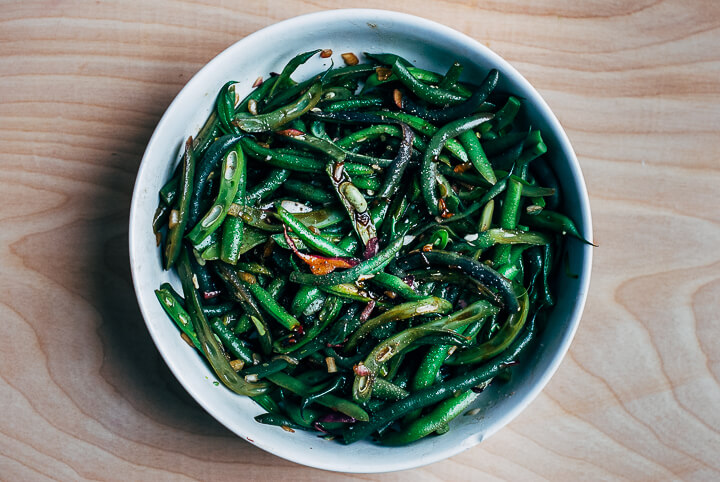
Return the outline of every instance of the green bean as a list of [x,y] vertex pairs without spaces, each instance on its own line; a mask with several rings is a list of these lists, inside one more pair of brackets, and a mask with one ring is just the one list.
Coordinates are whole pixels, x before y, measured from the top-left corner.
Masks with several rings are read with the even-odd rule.
[[180,184],[181,188],[181,194],[178,200],[177,208],[172,210],[170,214],[171,223],[169,229],[165,247],[165,269],[168,270],[174,265],[180,255],[182,248],[181,241],[190,217],[191,198],[193,193],[193,182],[195,166],[195,162],[192,147],[192,139],[190,136],[185,145],[185,151],[182,161],[182,171]]
[[233,332],[237,335],[242,334],[250,330],[253,326],[249,316],[244,312],[237,320],[236,324],[233,328]]
[[517,298],[509,282],[488,266],[484,264],[458,254],[454,253],[439,251],[432,251],[421,253],[414,253],[400,260],[399,265],[402,269],[411,269],[411,268],[436,264],[453,267],[476,279],[481,283],[491,288],[498,290],[504,302],[507,309],[512,313],[520,310]]
[[220,318],[214,318],[211,322],[211,327],[226,349],[233,355],[246,363],[252,363],[253,361],[252,351],[242,345],[237,338],[234,332],[223,324]]
[[517,164],[525,169],[529,163],[547,152],[547,147],[542,139],[539,131],[532,131],[528,138],[529,146],[525,146],[521,154],[518,159]]
[[427,297],[417,300],[404,303],[396,306],[376,317],[368,320],[357,330],[353,334],[344,347],[347,353],[354,348],[362,339],[368,335],[375,329],[390,322],[409,319],[426,314],[435,313],[445,314],[452,309],[452,304],[445,299],[434,297]]
[[168,315],[191,341],[198,351],[203,351],[194,330],[190,317],[181,304],[179,299],[170,290],[162,288],[154,291],[161,305]]
[[374,191],[380,189],[381,183],[379,179],[375,176],[371,177],[358,176],[353,179],[353,183],[358,189],[362,189]]
[[[209,236],[221,226],[227,214],[228,209],[232,203],[244,198],[245,160],[242,149],[236,144],[224,157],[222,168],[222,176],[217,199],[195,227],[188,233],[187,237],[195,246]],[[242,223],[237,227],[238,233],[242,233]],[[236,195],[240,189],[242,192],[236,201]]]
[[341,257],[352,256],[352,253],[347,252],[320,236],[315,234],[302,224],[299,220],[280,205],[279,204],[275,207],[282,222],[292,229],[295,234],[308,246],[323,254],[330,256],[336,256]]
[[402,247],[404,237],[405,233],[403,232],[395,239],[382,251],[374,257],[362,262],[354,267],[340,272],[337,271],[326,275],[315,275],[296,272],[291,273],[289,277],[291,282],[316,286],[326,286],[337,285],[356,281],[363,276],[370,276],[383,269],[394,257]]
[[389,198],[395,195],[398,189],[405,171],[410,162],[412,151],[412,146],[415,135],[408,125],[401,123],[402,137],[401,143],[396,156],[393,162],[388,168],[385,174],[385,180],[377,195],[378,198]]
[[[275,234],[271,236],[271,237],[275,243],[284,249],[292,249],[290,245],[285,238],[285,234]],[[301,239],[297,237],[293,234],[287,234],[298,250],[309,249]],[[338,244],[341,239],[339,236],[331,234],[329,235],[321,234],[319,236],[331,243]]]
[[258,283],[254,280],[246,282],[240,278],[241,283],[243,283],[256,299],[266,312],[283,326],[289,330],[293,331],[298,329],[301,325],[297,319],[289,313]]
[[432,122],[447,122],[464,117],[469,116],[482,109],[487,98],[494,89],[497,84],[499,77],[498,70],[492,69],[487,75],[478,88],[469,99],[464,102],[453,106],[440,109],[428,109],[413,103],[405,96],[402,97],[401,108],[409,113],[417,116]]
[[282,186],[287,188],[287,184],[289,181],[290,171],[283,169],[273,169],[264,181],[247,192],[246,202],[250,204],[254,204],[272,195],[278,188]]
[[280,426],[284,429],[299,430],[308,430],[308,428],[304,426],[294,423],[284,416],[270,413],[264,413],[254,417],[257,422],[268,425]]
[[312,136],[300,131],[291,130],[279,131],[283,138],[307,148],[321,152],[336,162],[344,162],[347,157],[347,153],[342,149],[333,143],[332,141]]
[[221,88],[216,101],[216,109],[215,111],[221,127],[226,133],[233,134],[240,134],[239,129],[234,125],[230,123],[235,114],[236,107],[236,103],[240,100],[235,91],[235,86],[237,83],[233,81],[229,81]]
[[394,401],[400,400],[408,396],[409,392],[387,380],[383,378],[376,378],[374,385],[373,395],[380,399]]
[[[425,83],[436,84],[445,79],[437,73],[415,67],[401,60],[413,77]],[[378,71],[376,68],[376,72],[370,75],[366,80],[363,92],[369,91],[390,82],[397,81],[398,78],[393,72],[383,80],[379,80]],[[468,97],[473,93],[462,84],[454,84],[447,87],[443,87],[464,97]],[[389,68],[393,63],[389,63]]]
[[507,183],[509,176],[501,179],[487,191],[481,194],[481,197],[462,213],[450,217],[441,221],[443,224],[447,223],[459,221],[470,216],[485,206],[486,203],[492,200],[506,189]]
[[268,268],[260,263],[252,262],[238,262],[237,265],[237,269],[241,271],[258,275],[263,275],[267,276],[272,277],[274,276],[273,272]]
[[263,384],[248,383],[238,376],[225,357],[223,350],[212,331],[202,311],[198,293],[193,284],[192,278],[193,274],[190,267],[187,250],[183,250],[179,260],[178,269],[189,310],[188,311],[203,352],[220,381],[229,388],[240,395],[255,396],[267,392],[267,386]]
[[282,371],[292,365],[298,363],[302,360],[324,349],[326,344],[327,336],[317,336],[300,349],[292,353],[292,356],[280,355],[273,358],[269,361],[258,364],[244,370],[243,373],[245,376],[254,375],[259,379],[265,378],[268,375]]
[[374,300],[370,298],[366,292],[362,290],[354,283],[345,283],[332,286],[324,286],[319,289],[325,292],[343,298],[350,300],[369,302]]
[[[274,214],[269,212],[248,206],[232,205],[228,213],[231,216],[240,216],[246,224],[264,231],[275,232],[282,232],[282,225],[278,223],[272,222],[274,218]],[[313,226],[320,230],[337,224],[341,222],[345,219],[342,212],[334,208],[326,208],[304,213],[299,213],[294,216],[302,223],[307,226]]]
[[445,106],[458,104],[465,100],[464,97],[447,90],[425,84],[418,80],[408,71],[407,67],[400,62],[396,61],[392,67],[392,71],[404,85],[410,89],[413,93],[423,100],[432,104]]
[[274,346],[275,351],[279,353],[293,353],[311,342],[330,325],[336,320],[339,315],[343,305],[343,300],[336,296],[330,295],[324,299],[323,305],[318,315],[318,320],[305,334],[300,340],[289,346],[283,346],[276,342]]
[[369,280],[370,282],[393,292],[409,301],[415,301],[423,298],[423,296],[417,293],[413,288],[400,278],[391,274],[383,272],[379,272]]
[[324,106],[324,110],[328,112],[332,112],[352,110],[356,110],[364,108],[379,107],[383,105],[383,99],[379,97],[369,97],[367,98],[358,98],[346,100],[340,100]]
[[557,212],[545,209],[537,215],[530,215],[524,214],[521,218],[523,224],[541,229],[546,229],[552,232],[558,233],[564,236],[568,234],[583,242],[583,243],[593,245],[590,241],[585,240],[579,232],[573,221],[565,215]]
[[375,227],[369,215],[367,203],[364,197],[353,183],[351,178],[345,170],[343,163],[327,164],[326,172],[336,193],[349,216],[354,229],[360,239],[365,247],[373,238],[377,239]]
[[219,123],[216,112],[213,111],[209,116],[202,128],[198,132],[197,136],[194,139],[192,147],[196,158],[201,158],[209,146],[220,134]]
[[502,136],[495,139],[487,140],[484,139],[481,141],[483,149],[488,156],[496,156],[523,141],[523,145],[529,147],[531,142],[527,131],[521,131],[519,132],[510,132]]
[[314,55],[321,51],[321,49],[315,50],[299,54],[289,61],[278,76],[272,88],[267,95],[267,99],[271,100],[275,93],[279,91],[278,89],[283,89],[294,83],[291,78],[291,76],[299,66],[307,62]]
[[422,438],[438,430],[445,430],[444,426],[453,419],[464,412],[477,398],[480,395],[471,391],[467,391],[455,397],[447,399],[442,402],[430,413],[425,416],[420,420],[415,421],[402,431],[385,436],[381,440],[381,444],[394,446],[401,445],[406,445]]
[[[393,119],[406,124],[416,131],[426,136],[431,137],[436,133],[439,128],[431,124],[426,120],[414,115],[403,112],[387,111],[377,111],[370,114],[379,116],[382,119]],[[460,143],[454,139],[448,139],[444,147],[455,157],[462,162],[468,162],[469,158],[467,153]],[[419,145],[415,147],[421,148]]]
[[215,140],[210,146],[197,164],[194,175],[194,183],[190,202],[188,224],[194,226],[198,221],[200,216],[203,197],[205,193],[211,174],[216,170],[223,159],[227,151],[240,141],[243,136],[228,135]]
[[[457,328],[462,327],[480,318],[486,317],[497,312],[497,308],[482,299],[466,308],[443,318],[414,327],[409,328],[385,340],[379,344],[368,354],[363,363],[365,373],[357,370],[353,387],[353,397],[358,403],[368,400],[372,392],[380,365],[387,362],[418,339],[433,333],[447,333]],[[361,327],[366,327],[367,323]]]
[[248,115],[245,113],[249,112],[249,104],[252,102],[258,103],[263,99],[267,97],[268,92],[272,89],[277,80],[277,76],[269,78],[263,82],[257,88],[253,90],[241,101],[240,101],[235,110],[237,115]]
[[494,200],[490,200],[484,207],[480,217],[480,221],[478,225],[478,232],[481,233],[485,232],[489,230],[491,225],[494,212],[494,208],[495,204]]
[[417,391],[405,398],[391,405],[374,415],[372,422],[354,424],[345,430],[343,436],[343,443],[350,444],[365,438],[382,427],[416,409],[429,406],[448,398],[456,392],[467,390],[500,374],[518,355],[529,343],[534,334],[534,325],[530,326],[524,337],[515,341],[503,355],[472,370],[449,380],[440,385],[428,387]]
[[445,363],[452,365],[455,364],[467,364],[480,363],[490,359],[504,352],[513,341],[518,337],[524,326],[528,316],[529,308],[528,292],[523,292],[519,297],[520,307],[520,311],[511,313],[502,328],[489,340],[481,345],[463,350],[452,355]]
[[388,53],[374,53],[364,52],[363,54],[367,57],[379,63],[390,67],[397,62],[398,62],[408,67],[412,65],[409,61],[402,57],[396,54]]
[[367,74],[374,71],[375,67],[369,64],[359,64],[354,66],[343,67],[331,70],[319,75],[316,75],[307,80],[287,89],[276,95],[274,99],[265,106],[266,109],[274,109],[289,101],[304,92],[316,83],[321,81],[327,85],[340,79],[343,77]]
[[333,202],[336,198],[334,194],[325,190],[318,186],[292,179],[288,179],[283,184],[283,188],[289,192],[299,197],[321,204],[325,204]]
[[221,316],[231,312],[234,308],[234,303],[230,302],[220,303],[222,304],[213,305],[209,305],[203,306],[203,312],[206,317],[212,317]]
[[216,270],[218,274],[225,283],[230,293],[240,304],[249,317],[256,329],[260,342],[262,352],[266,354],[270,353],[272,346],[272,339],[269,327],[260,311],[259,307],[249,290],[242,282],[238,274],[230,266],[220,263],[216,264]]
[[445,75],[439,83],[439,87],[443,88],[448,89],[452,88],[458,81],[462,73],[463,69],[462,64],[456,61],[450,67]]
[[[250,156],[276,167],[293,171],[308,172],[319,172],[323,170],[325,166],[325,162],[310,157],[306,157],[296,154],[288,154],[275,149],[266,148],[249,138],[242,138],[242,145]],[[349,174],[366,175],[371,175],[377,171],[369,166],[346,162],[345,167]]]
[[320,99],[322,90],[321,84],[317,83],[310,87],[307,92],[300,96],[297,101],[271,112],[250,117],[242,117],[236,116],[232,123],[243,131],[253,133],[265,132],[274,130],[302,115],[314,107]]
[[[223,221],[223,232],[220,250],[220,258],[227,263],[236,264],[241,253],[243,243],[244,225],[242,218],[236,217],[229,217]],[[238,164],[236,168],[238,172],[237,188],[231,203],[245,205],[248,201],[245,195],[246,191],[247,178],[245,158],[239,143],[233,152],[238,152]],[[226,213],[229,206],[225,206],[223,213]]]
[[[500,227],[505,230],[512,230],[516,228],[520,209],[521,196],[522,190],[522,184],[511,176],[508,182],[504,200],[501,212]],[[507,262],[510,254],[510,245],[501,245],[496,248],[495,254],[493,262],[496,267]]]
[[553,251],[548,244],[543,249],[543,287],[544,303],[549,306],[553,306],[555,303],[550,287],[549,278],[553,265],[554,257]]
[[437,159],[443,146],[447,140],[492,119],[493,115],[485,113],[462,119],[450,123],[439,130],[433,137],[429,143],[423,159],[421,171],[421,175],[423,195],[427,206],[431,214],[436,216],[441,214],[440,201],[436,191],[437,163]]
[[510,96],[505,105],[498,110],[493,121],[493,126],[498,132],[510,125],[519,111],[522,104],[521,104],[520,100],[513,96]]
[[[361,421],[369,421],[369,415],[359,406],[354,403],[330,394],[317,398],[317,403],[340,412]],[[290,376],[281,372],[272,374],[267,377],[271,382],[300,396],[306,396],[310,394],[309,388],[301,382]]]
[[544,234],[537,232],[526,232],[518,230],[507,230],[499,228],[493,228],[482,232],[474,243],[481,249],[485,249],[493,246],[497,244],[502,245],[524,244],[537,245],[543,245],[551,243],[551,238]]
[[471,129],[459,135],[459,139],[463,146],[465,148],[472,163],[478,172],[491,184],[495,184],[497,180],[491,164],[487,158],[476,135]]
[[[381,137],[385,135],[402,139],[407,136],[401,128],[404,123],[399,121],[400,127],[389,124],[377,124],[354,132],[338,140],[336,144],[342,148],[347,149]],[[414,136],[410,144],[420,150],[424,150],[427,146],[425,142],[419,137]]]
[[181,171],[183,163],[181,159],[181,161],[178,165],[175,173],[171,179],[167,181],[165,185],[160,189],[159,194],[162,203],[169,206],[173,205],[175,200],[178,193],[178,187],[180,183]]

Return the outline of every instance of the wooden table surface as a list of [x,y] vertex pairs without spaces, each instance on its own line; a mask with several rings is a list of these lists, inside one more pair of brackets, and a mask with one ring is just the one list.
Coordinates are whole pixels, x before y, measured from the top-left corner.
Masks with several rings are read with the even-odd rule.
[[[127,220],[133,182],[144,148],[159,118],[184,83],[212,57],[243,36],[287,17],[352,4],[325,0],[257,2],[199,0],[171,1],[49,1],[0,2],[0,327],[0,478],[8,480],[53,479],[184,479],[317,480],[347,478],[368,480],[503,479],[672,479],[719,480],[720,471],[720,210],[716,205],[720,174],[720,3],[713,0],[617,0],[405,1],[393,7],[434,19],[468,33],[506,58],[538,88],[567,130],[582,165],[591,198],[597,248],[587,308],[569,354],[543,393],[510,425],[479,446],[449,460],[393,475],[341,476],[295,465],[253,447],[214,421],[181,388],[158,355],[145,328],[131,288],[127,248]],[[370,0],[361,6],[383,8],[390,3]]]

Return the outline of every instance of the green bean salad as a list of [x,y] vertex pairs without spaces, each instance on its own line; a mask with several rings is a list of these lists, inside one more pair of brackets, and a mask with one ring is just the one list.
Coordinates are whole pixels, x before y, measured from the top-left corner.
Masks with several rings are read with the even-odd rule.
[[548,308],[554,305],[552,283],[566,236],[582,239],[571,219],[561,213],[557,179],[542,157],[547,151],[541,132],[525,122],[523,99],[496,89],[501,74],[493,69],[482,78],[460,79],[464,67],[456,61],[444,74],[421,69],[395,54],[342,54],[345,65],[326,69],[299,83],[291,78],[296,69],[314,56],[331,57],[327,49],[298,54],[278,73],[257,79],[245,98],[249,86],[230,81],[220,89],[214,110],[198,133],[185,142],[182,157],[171,179],[162,187],[153,226],[166,270],[175,270],[182,284],[182,295],[166,282],[155,293],[185,341],[208,361],[219,381],[235,393],[250,397],[266,411],[255,420],[290,431],[303,430],[348,444],[368,438],[387,445],[402,445],[449,431],[450,420],[466,412],[490,383],[506,383],[521,352],[542,327]]

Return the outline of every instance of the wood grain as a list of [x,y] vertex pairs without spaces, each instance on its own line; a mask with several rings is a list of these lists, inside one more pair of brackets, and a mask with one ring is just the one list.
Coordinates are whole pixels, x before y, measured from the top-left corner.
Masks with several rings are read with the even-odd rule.
[[[267,454],[227,432],[187,396],[168,371],[149,339],[133,296],[127,259],[127,220],[132,184],[145,145],[161,114],[184,83],[213,56],[244,35],[282,19],[322,9],[353,6],[352,2],[304,1],[243,2],[206,0],[101,2],[67,1],[2,2],[0,6],[0,271],[0,405],[0,477],[7,480],[58,479],[164,480],[211,479],[377,480],[496,479],[528,480],[667,479],[717,480],[720,476],[720,211],[714,206],[720,182],[720,3],[713,1],[653,0],[402,1],[392,7],[446,23],[482,41],[514,64],[542,93],[565,126],[579,156],[591,196],[597,248],[588,306],[570,353],[542,395],[509,426],[479,446],[449,460],[420,469],[387,476],[345,476],[304,468]],[[361,6],[383,8],[388,2],[369,0]]]

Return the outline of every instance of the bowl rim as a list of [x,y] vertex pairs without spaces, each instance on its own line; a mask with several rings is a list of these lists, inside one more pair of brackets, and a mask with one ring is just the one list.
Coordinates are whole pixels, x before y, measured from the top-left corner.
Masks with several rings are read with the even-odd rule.
[[[526,78],[509,63],[489,48],[470,36],[438,22],[406,13],[381,9],[351,8],[319,11],[289,18],[267,26],[244,37],[226,48],[196,72],[178,93],[169,105],[153,131],[141,160],[134,185],[129,217],[129,259],[135,295],[145,324],[156,347],[175,378],[201,407],[229,430],[244,439],[248,439],[247,434],[238,433],[224,414],[189,387],[170,354],[161,343],[160,336],[148,321],[150,317],[145,293],[141,293],[139,276],[136,272],[137,250],[144,249],[133,241],[137,238],[133,222],[140,207],[138,193],[143,173],[148,167],[151,148],[185,92],[192,89],[206,71],[211,69],[242,44],[253,38],[279,33],[290,27],[294,28],[306,22],[330,21],[335,22],[346,20],[371,22],[373,18],[416,26],[437,32],[468,46],[498,66],[503,72],[508,73],[532,95],[531,103],[546,119],[560,149],[565,152],[571,176],[576,185],[580,214],[582,218],[581,233],[586,239],[592,239],[592,224],[589,199],[585,182],[578,160],[565,131],[545,100]],[[543,389],[555,373],[566,354],[577,330],[586,301],[590,280],[593,253],[589,246],[584,246],[582,253],[582,266],[578,282],[579,288],[573,308],[567,315],[567,327],[561,334],[561,340],[556,351],[551,355],[546,369],[528,392],[479,436],[470,436],[462,443],[436,451],[420,460],[399,458],[395,462],[376,465],[367,464],[350,467],[340,466],[328,460],[317,462],[317,458],[302,459],[291,449],[252,442],[257,447],[282,458],[303,465],[325,470],[352,473],[368,473],[389,472],[420,467],[457,455],[482,441],[504,427],[532,402]]]

